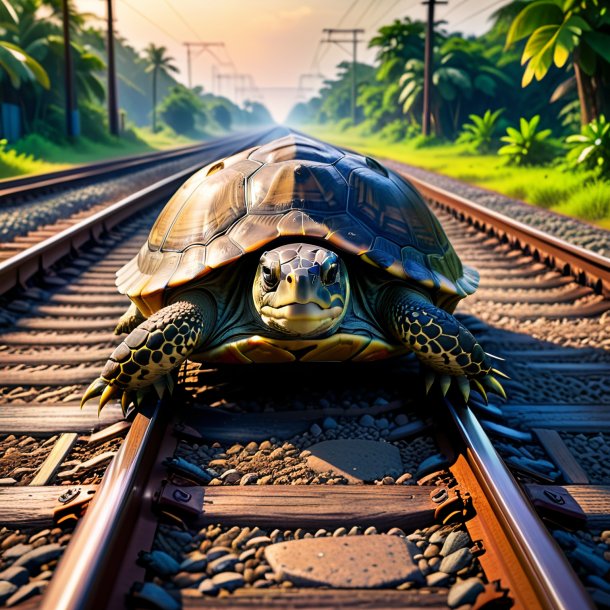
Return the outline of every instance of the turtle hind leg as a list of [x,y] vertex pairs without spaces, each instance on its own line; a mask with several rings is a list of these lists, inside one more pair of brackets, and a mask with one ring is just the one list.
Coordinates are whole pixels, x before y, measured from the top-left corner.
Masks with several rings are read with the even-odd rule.
[[130,333],[132,331],[146,319],[134,303],[131,303],[129,307],[126,311],[120,318],[114,330],[114,334],[119,335],[126,333]]
[[446,311],[436,307],[420,293],[403,286],[391,286],[382,294],[379,303],[379,313],[392,335],[411,349],[428,371],[425,378],[426,394],[437,380],[445,396],[452,384],[456,385],[467,403],[472,389],[477,390],[486,401],[488,391],[506,397],[504,390],[494,375],[506,376],[493,368],[489,358],[475,338],[457,319]]
[[127,392],[137,391],[159,382],[163,376],[169,373],[178,366],[197,348],[202,344],[209,333],[213,323],[214,309],[203,301],[183,300],[161,309],[134,329],[117,347],[110,356],[99,378],[93,381],[82,398],[81,406],[91,398],[100,396],[100,409],[112,398]]

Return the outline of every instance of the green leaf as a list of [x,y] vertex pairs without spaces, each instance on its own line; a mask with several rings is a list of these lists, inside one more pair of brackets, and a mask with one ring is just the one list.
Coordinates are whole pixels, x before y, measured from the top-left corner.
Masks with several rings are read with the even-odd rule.
[[600,56],[602,57],[605,62],[610,63],[610,35],[597,31],[592,31],[587,34],[586,39],[587,44]]
[[577,163],[582,163],[595,149],[596,148],[593,144],[589,146],[585,147],[580,153],[577,159]]
[[541,27],[554,24],[558,25],[562,23],[564,15],[560,7],[555,3],[549,0],[536,0],[525,7],[517,16],[512,23],[507,36],[505,49],[509,47],[517,41],[522,39],[528,36]]
[[560,68],[563,67],[569,58],[570,54],[573,50],[574,46],[573,35],[565,26],[562,26],[557,33],[553,60],[556,66]]
[[596,64],[596,53],[587,43],[584,39],[581,39],[578,49],[579,50],[578,57],[578,64],[587,75],[592,76],[595,74]]
[[521,58],[521,65],[525,64],[528,60],[542,52],[544,48],[554,37],[559,30],[559,26],[553,25],[547,25],[539,28],[532,34],[528,40]]

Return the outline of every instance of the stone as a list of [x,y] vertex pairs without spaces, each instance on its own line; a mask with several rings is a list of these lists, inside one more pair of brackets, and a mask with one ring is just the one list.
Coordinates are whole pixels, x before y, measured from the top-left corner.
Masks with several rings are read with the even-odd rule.
[[20,586],[28,582],[29,578],[29,574],[26,568],[23,567],[11,566],[0,572],[0,581],[7,581],[18,586]]
[[33,549],[15,561],[14,566],[23,566],[31,571],[56,558],[63,553],[64,548],[57,544],[49,544]]
[[406,581],[421,582],[421,575],[412,557],[417,552],[413,544],[396,536],[371,535],[367,536],[312,538],[279,543],[265,547],[265,556],[278,581],[286,580],[297,586],[326,586],[342,588],[371,588],[392,587]]
[[435,572],[426,576],[426,585],[430,587],[445,587],[450,583],[451,579],[451,575],[441,572]]
[[338,425],[335,419],[331,417],[326,417],[323,421],[322,426],[325,430],[336,429]]
[[251,485],[256,483],[258,479],[258,474],[256,473],[250,472],[252,473],[247,473],[243,475],[239,483],[241,485]]
[[462,548],[444,557],[439,567],[439,571],[450,574],[454,574],[469,564],[473,557],[469,548]]
[[385,442],[362,440],[349,440],[333,440],[320,442],[309,447],[311,454],[307,459],[307,464],[314,472],[321,473],[331,471],[336,475],[344,476],[350,483],[370,482],[382,478],[386,475],[397,476],[402,472],[402,463],[399,448]]
[[233,572],[223,572],[212,577],[212,582],[216,587],[232,591],[238,588],[243,586],[245,583],[243,576],[241,574]]
[[214,584],[212,580],[207,578],[201,582],[198,588],[199,591],[204,594],[211,594],[215,593],[219,588]]
[[235,564],[237,564],[239,560],[238,557],[232,554],[228,554],[211,561],[208,565],[207,569],[210,574],[216,574],[223,571],[234,568]]
[[34,596],[42,593],[48,585],[48,581],[32,581],[17,590],[6,600],[5,604],[10,607],[18,604]]
[[399,426],[395,428],[390,432],[388,436],[388,440],[393,441],[405,439],[420,433],[427,428],[427,425],[420,421],[416,421],[409,424]]
[[5,601],[18,589],[17,585],[13,583],[8,581],[0,580],[0,604],[4,604]]
[[436,471],[441,470],[449,466],[448,460],[441,454],[435,454],[422,461],[418,467],[415,476],[416,480]]
[[33,545],[20,543],[7,549],[3,553],[3,559],[13,559],[18,558],[28,553],[33,549]]
[[447,537],[440,552],[440,554],[444,557],[461,548],[468,546],[470,543],[470,536],[466,531],[460,530],[451,532]]
[[201,581],[205,578],[205,574],[201,573],[197,573],[184,571],[181,571],[173,576],[172,580],[175,585],[179,588],[190,588],[197,587]]
[[433,558],[439,554],[439,549],[438,545],[430,544],[425,550],[423,554],[423,556],[427,559]]
[[192,572],[203,572],[206,568],[208,561],[206,555],[197,550],[190,553],[182,562],[179,566],[179,571]]
[[459,580],[453,585],[449,591],[447,599],[447,603],[450,608],[455,608],[465,604],[472,604],[480,593],[484,591],[484,586],[482,582],[479,578],[473,577],[465,580]]

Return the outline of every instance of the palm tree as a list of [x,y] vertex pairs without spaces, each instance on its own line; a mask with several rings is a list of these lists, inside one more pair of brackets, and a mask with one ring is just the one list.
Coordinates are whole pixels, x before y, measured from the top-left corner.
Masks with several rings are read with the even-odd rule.
[[562,3],[545,0],[534,0],[525,5],[515,17],[507,34],[506,48],[527,37],[521,60],[523,64],[527,63],[523,76],[522,86],[526,87],[534,78],[539,81],[545,77],[553,64],[559,68],[563,68],[571,57],[581,109],[581,122],[586,125],[609,108],[608,100],[610,87],[610,28],[605,0],[586,0],[581,2],[566,0]]
[[7,0],[0,0],[0,31],[4,39],[0,40],[0,68],[8,77],[14,89],[18,89],[24,81],[35,81],[47,90],[50,86],[50,81],[47,73],[41,65],[22,47],[5,39],[8,33],[19,28],[19,16]]
[[157,132],[156,118],[157,96],[157,84],[158,74],[162,74],[169,75],[169,72],[179,73],[178,68],[173,63],[175,59],[167,55],[167,48],[163,46],[157,46],[152,43],[145,49],[146,59],[148,63],[148,67],[146,68],[146,72],[152,72],[152,125],[153,133]]

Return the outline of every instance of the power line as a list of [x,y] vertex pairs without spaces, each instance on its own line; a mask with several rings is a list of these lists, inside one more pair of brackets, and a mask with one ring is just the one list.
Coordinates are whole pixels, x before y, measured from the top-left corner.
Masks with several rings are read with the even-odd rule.
[[182,15],[172,4],[169,0],[164,0],[165,3],[178,18],[189,31],[194,35],[197,40],[202,41],[201,37],[195,29],[186,21]]
[[363,19],[370,10],[376,1],[377,0],[371,0],[371,1],[367,6],[364,11],[361,15],[359,19],[355,22],[355,26],[359,25]]
[[341,26],[344,21],[351,12],[356,6],[359,2],[361,0],[354,0],[340,19],[336,26],[337,28]]
[[461,0],[461,1],[454,5],[449,7],[448,11],[442,17],[446,17],[456,9],[468,2],[471,0]]
[[[387,10],[369,27],[373,28],[389,15],[397,5],[401,3],[404,0],[396,0]],[[419,0],[416,0],[415,2],[406,7],[405,7],[404,11],[407,11],[419,4]]]
[[483,8],[478,10],[471,14],[465,17],[452,26],[455,27],[476,16],[500,4],[504,3],[508,0],[499,0]]
[[159,30],[179,44],[183,43],[173,35],[151,19],[144,13],[130,4],[127,0],[120,0],[123,4],[129,8],[141,17],[150,23]]

